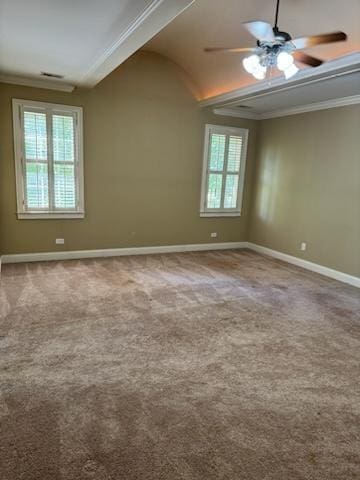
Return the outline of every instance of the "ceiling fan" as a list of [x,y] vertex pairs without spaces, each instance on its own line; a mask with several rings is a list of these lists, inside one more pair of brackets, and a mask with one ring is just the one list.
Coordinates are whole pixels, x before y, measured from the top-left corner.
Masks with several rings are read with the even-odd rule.
[[277,0],[276,7],[274,28],[268,23],[261,20],[243,23],[243,25],[257,40],[257,47],[253,48],[241,48],[236,47],[228,48],[221,47],[213,48],[205,48],[204,52],[227,52],[231,53],[254,52],[251,56],[243,59],[243,65],[246,71],[254,76],[258,81],[264,79],[268,68],[276,67],[284,73],[287,80],[297,73],[299,69],[294,63],[294,59],[313,68],[321,65],[323,61],[300,50],[321,44],[337,42],[347,40],[347,35],[343,32],[339,31],[293,39],[290,34],[284,31],[280,31],[278,27],[278,17],[280,0]]

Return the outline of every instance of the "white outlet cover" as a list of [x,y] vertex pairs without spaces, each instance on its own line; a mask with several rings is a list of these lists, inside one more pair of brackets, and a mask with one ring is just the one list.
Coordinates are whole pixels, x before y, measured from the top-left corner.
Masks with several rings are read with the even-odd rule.
[[306,250],[306,245],[307,247],[306,242],[302,242],[300,248],[303,252],[304,251]]
[[212,234],[211,232],[211,237],[214,238],[218,237],[217,236],[217,232],[213,232]]
[[57,238],[55,241],[56,244],[63,244],[65,243],[63,238]]

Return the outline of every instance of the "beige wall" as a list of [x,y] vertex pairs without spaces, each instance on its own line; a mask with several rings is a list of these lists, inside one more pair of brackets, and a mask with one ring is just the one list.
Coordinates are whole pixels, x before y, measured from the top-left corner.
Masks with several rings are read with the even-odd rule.
[[[70,94],[18,86],[0,84],[0,246],[2,253],[14,253],[138,246],[235,241],[246,240],[250,196],[251,172],[254,161],[257,122],[253,121],[222,117],[200,109],[192,93],[193,87],[182,70],[161,56],[149,53],[139,53],[130,59],[92,90],[79,89]],[[16,220],[16,206],[11,105],[11,98],[21,98],[84,106],[85,198],[86,218],[82,220]],[[204,128],[205,123],[229,124],[250,129],[245,191],[242,216],[237,218],[199,218],[199,210]],[[55,237],[65,238],[65,246],[55,246]],[[217,231],[218,239],[210,239],[210,233]]]
[[[4,84],[0,85],[0,253],[15,253],[139,246],[238,241],[247,240],[360,277],[360,106],[338,108],[258,122],[218,116],[199,108],[194,95],[194,87],[181,69],[161,56],[142,52],[134,56],[93,89],[77,89],[72,94]],[[11,103],[12,97],[84,106],[85,168],[85,194],[86,218],[82,220],[17,220],[15,188]],[[226,124],[249,128],[250,133],[242,217],[238,218],[199,218],[199,207],[204,127],[206,123]],[[57,237],[65,238],[65,246],[54,245]],[[301,241],[307,242],[307,252],[300,252]],[[218,232],[218,238],[210,239],[210,232]]]
[[[260,122],[259,144],[253,194],[252,209],[249,237],[252,242],[360,277],[360,105],[355,105],[269,120]],[[300,244],[303,240],[308,243],[306,252],[300,252]]]

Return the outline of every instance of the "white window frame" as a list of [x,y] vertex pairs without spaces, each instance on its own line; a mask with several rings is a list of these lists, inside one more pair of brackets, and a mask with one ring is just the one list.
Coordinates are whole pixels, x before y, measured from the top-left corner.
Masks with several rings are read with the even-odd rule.
[[[202,178],[201,188],[200,211],[200,217],[232,217],[241,216],[245,175],[248,138],[248,129],[234,127],[206,124],[205,129]],[[243,139],[240,162],[239,176],[237,198],[237,203],[235,208],[207,208],[206,204],[207,200],[208,182],[209,175],[211,172],[209,168],[210,150],[210,138],[211,134],[223,134],[227,135],[225,150],[225,157],[224,168],[222,172],[223,177],[222,188],[225,189],[224,178],[226,174],[227,158],[227,153],[228,139],[230,135],[241,136]]]
[[[14,154],[15,160],[16,187],[17,201],[17,215],[18,219],[43,219],[84,218],[84,179],[83,156],[83,112],[82,107],[73,106],[26,100],[18,99],[13,99],[12,103],[13,107]],[[23,111],[27,109],[41,109],[46,113],[59,114],[64,113],[73,115],[74,121],[75,165],[76,197],[76,205],[75,209],[27,209],[25,199],[25,165],[24,142]],[[47,137],[48,147],[52,142],[52,135],[51,128],[47,128]],[[52,151],[48,160],[52,171]],[[50,189],[49,195],[53,194]]]

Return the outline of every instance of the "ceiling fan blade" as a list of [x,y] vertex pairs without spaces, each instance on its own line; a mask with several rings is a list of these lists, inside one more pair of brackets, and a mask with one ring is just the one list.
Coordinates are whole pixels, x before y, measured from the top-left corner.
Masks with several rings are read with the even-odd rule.
[[338,31],[336,32],[304,37],[293,39],[291,41],[297,49],[302,49],[315,46],[320,44],[337,42],[341,41],[345,41],[347,39],[347,35],[344,32]]
[[227,47],[216,47],[212,48],[205,48],[204,51],[209,53],[216,52],[234,53],[249,52],[257,50],[254,48],[245,48],[231,47],[225,48]]
[[293,51],[292,54],[295,60],[296,60],[304,64],[314,67],[320,66],[323,62],[323,61],[315,57],[309,55],[305,53],[298,51]]
[[247,22],[242,24],[249,32],[251,34],[256,38],[261,41],[266,41],[271,42],[275,40],[275,36],[274,35],[272,26],[269,23],[261,21],[253,21],[251,22]]

